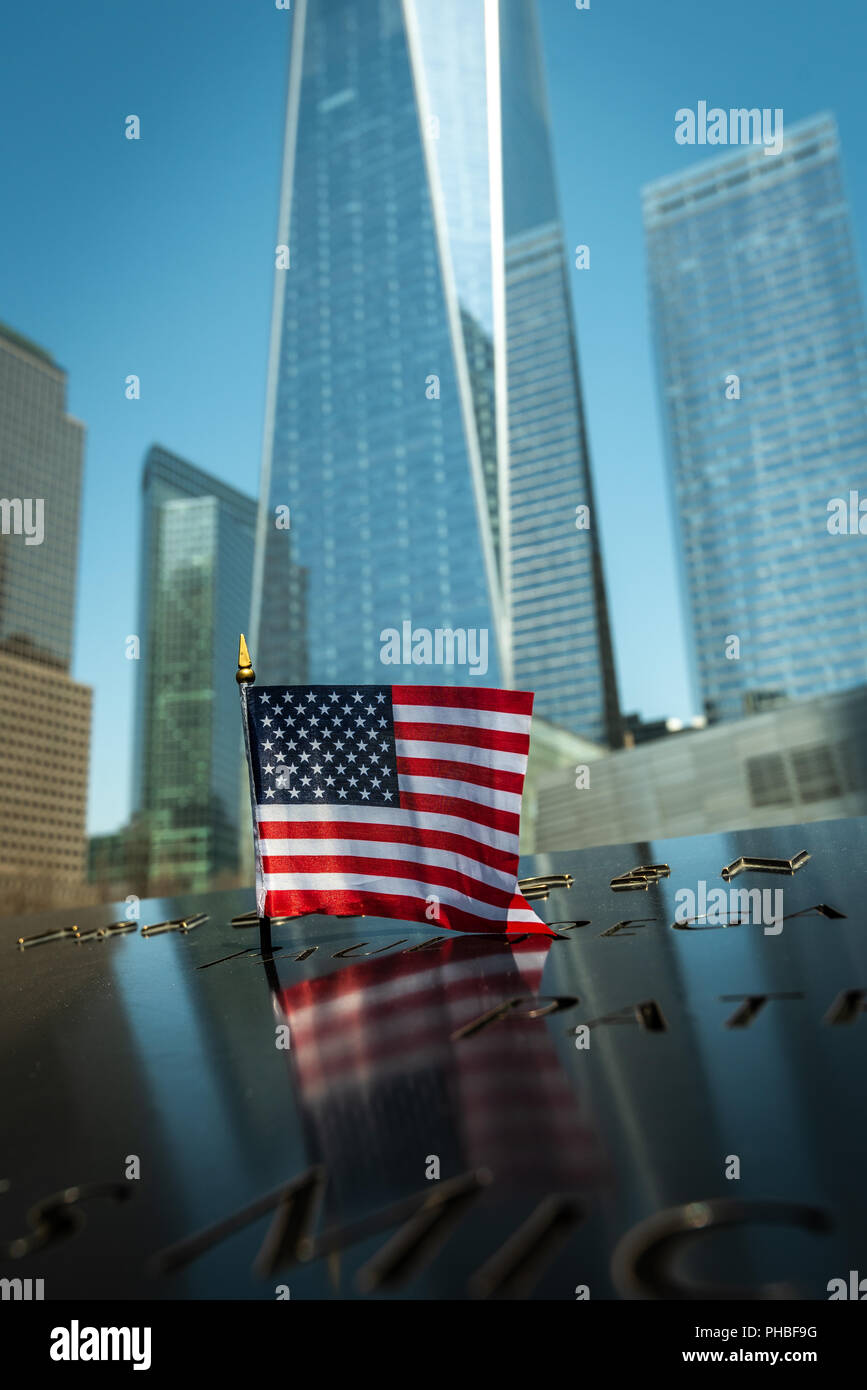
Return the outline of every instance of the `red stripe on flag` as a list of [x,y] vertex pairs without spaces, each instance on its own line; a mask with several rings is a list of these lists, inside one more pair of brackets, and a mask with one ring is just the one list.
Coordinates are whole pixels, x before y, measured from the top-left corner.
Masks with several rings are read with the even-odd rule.
[[506,691],[491,688],[440,686],[394,685],[392,689],[393,703],[397,705],[417,705],[439,707],[467,708],[525,715],[532,714],[533,696],[532,692]]
[[504,811],[464,798],[401,791],[400,804],[403,809],[447,815],[451,815],[517,836],[520,830],[520,817],[518,813]]
[[344,821],[274,821],[260,822],[259,829],[263,855],[268,853],[267,841],[291,839],[302,840],[355,840],[382,843],[398,843],[459,853],[502,871],[517,874],[518,854],[496,849],[466,836],[405,825],[355,822],[348,818]]
[[507,909],[514,895],[514,887],[508,890],[499,888],[458,870],[432,864],[415,864],[409,859],[386,859],[326,854],[321,856],[263,856],[263,871],[267,874],[369,874],[372,882],[378,877],[417,881],[423,887],[433,885],[452,889],[480,902]]
[[[506,920],[496,921],[441,903],[435,921],[427,917],[425,899],[409,896],[335,890],[270,890],[266,893],[264,911],[267,916],[296,916],[326,912],[339,915],[362,917],[366,916],[420,922],[434,932],[444,928],[487,934],[512,935],[530,932],[541,937],[556,936],[553,931],[543,925],[516,922],[507,925]],[[516,894],[514,904],[515,908],[527,908],[527,904]]]
[[430,723],[395,721],[394,728],[396,738],[400,740],[415,740],[425,742],[438,742],[473,746],[527,755],[529,751],[529,735],[499,731],[494,729],[476,726],[446,725]]
[[398,756],[396,760],[398,775],[453,780],[520,795],[523,787],[524,777],[522,773],[510,772],[467,763]]

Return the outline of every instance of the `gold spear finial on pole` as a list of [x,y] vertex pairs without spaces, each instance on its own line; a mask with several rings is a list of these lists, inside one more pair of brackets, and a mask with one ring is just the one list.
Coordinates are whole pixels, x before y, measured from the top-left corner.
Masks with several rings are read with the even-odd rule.
[[236,681],[240,684],[251,683],[255,681],[255,673],[252,666],[244,634],[242,633],[240,637],[238,663],[238,668],[236,674]]

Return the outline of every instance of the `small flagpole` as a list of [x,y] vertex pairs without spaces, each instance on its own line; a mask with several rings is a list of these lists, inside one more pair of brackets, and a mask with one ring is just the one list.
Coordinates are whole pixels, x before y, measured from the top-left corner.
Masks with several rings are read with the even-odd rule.
[[[244,634],[241,632],[239,639],[238,665],[235,678],[238,684],[242,710],[242,723],[250,784],[253,819],[253,831],[258,880],[258,866],[259,862],[258,839],[256,831],[256,805],[250,753],[250,738],[247,703],[248,689],[255,681],[255,674]],[[257,912],[263,949],[270,951],[270,931],[266,920],[257,900]]]
[[244,634],[240,633],[238,667],[236,674],[236,680],[239,685],[249,684],[255,682],[255,673],[252,665]]

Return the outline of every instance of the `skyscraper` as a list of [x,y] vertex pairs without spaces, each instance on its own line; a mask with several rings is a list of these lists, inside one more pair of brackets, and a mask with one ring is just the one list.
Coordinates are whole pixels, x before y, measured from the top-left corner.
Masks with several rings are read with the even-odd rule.
[[550,127],[534,0],[500,0],[500,28],[507,366],[509,558],[505,582],[509,592],[514,684],[536,691],[535,712],[585,738],[620,746],[620,715],[581,391],[567,266],[551,150]]
[[68,677],[73,641],[84,426],[66,414],[66,374],[43,348],[0,324],[0,727],[0,910],[11,912],[72,903],[85,875],[85,824],[90,725],[91,691]]
[[[278,251],[254,594],[255,661],[264,680],[383,681],[392,669],[380,661],[384,629],[486,629],[490,639],[485,684],[511,683],[537,690],[536,711],[590,737],[608,737],[618,720],[596,531],[575,529],[576,506],[592,503],[561,229],[559,225],[532,0],[386,0],[360,5],[350,0],[298,0],[294,13]],[[467,667],[407,664],[400,680],[473,682]],[[289,505],[292,528],[285,542],[274,537],[275,509]]]
[[[0,484],[4,501],[0,532],[0,648],[68,671],[72,656],[84,438],[84,425],[65,413],[66,375],[43,348],[0,324],[0,449],[2,453]],[[39,534],[40,503],[42,539]]]
[[147,841],[148,880],[153,889],[168,883],[199,889],[207,887],[221,872],[234,873],[238,866],[241,754],[238,702],[234,676],[239,632],[245,628],[249,614],[256,502],[157,445],[152,447],[145,460],[139,584],[140,664],[137,683],[134,805],[139,829]]
[[814,696],[867,682],[867,543],[861,535],[830,533],[828,504],[858,491],[867,498],[867,340],[834,119],[824,114],[785,131],[782,154],[770,156],[750,146],[648,186],[643,193],[651,288],[685,590],[691,614],[698,692],[710,719],[729,719],[778,699]]

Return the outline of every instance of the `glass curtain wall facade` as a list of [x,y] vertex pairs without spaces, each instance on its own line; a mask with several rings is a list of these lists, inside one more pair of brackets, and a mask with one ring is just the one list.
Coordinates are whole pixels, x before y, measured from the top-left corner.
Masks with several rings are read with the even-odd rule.
[[[301,1],[294,10],[280,243],[289,246],[291,268],[277,271],[253,630],[256,671],[265,681],[312,681],[462,680],[468,669],[380,663],[384,629],[482,628],[489,632],[489,665],[483,684],[497,684],[502,672],[501,624],[491,526],[454,276],[445,248],[445,209],[430,185],[437,125],[421,119],[410,46],[423,43],[418,25],[409,30],[400,0],[359,6],[354,0]],[[485,382],[486,335],[490,336],[490,248],[473,223],[484,216],[466,196],[452,216],[466,216],[473,263],[465,271],[478,292],[466,303],[467,335],[477,343],[473,368]],[[273,518],[279,505],[290,506],[289,555],[273,552]],[[484,31],[474,20],[469,37],[477,66]],[[290,571],[288,586],[273,584],[274,568]],[[476,98],[476,115],[484,122],[484,92]]]
[[648,186],[643,193],[651,293],[685,593],[692,621],[698,695],[710,719],[733,719],[780,698],[806,698],[867,682],[867,546],[862,535],[829,532],[829,501],[867,495],[867,342],[835,121],[824,114],[786,130],[783,152],[775,157],[749,147]]
[[[43,348],[0,324],[0,493],[4,502],[0,530],[0,649],[68,672],[71,662],[75,612],[80,500],[83,467],[84,425],[66,414],[66,375]],[[37,523],[41,504],[41,540]]]
[[141,648],[136,725],[136,816],[147,838],[148,879],[151,885],[182,884],[198,890],[207,887],[220,872],[233,873],[238,869],[241,756],[238,698],[235,679],[238,637],[249,617],[256,503],[163,449],[151,449],[144,469],[139,631]]
[[572,315],[568,266],[553,167],[550,126],[534,0],[500,0],[508,414],[510,558],[508,576],[515,685],[536,690],[535,711],[553,722],[597,742],[619,746],[622,740],[616,681]]
[[31,912],[75,901],[85,875],[86,853],[85,832],[92,690],[69,679],[74,634],[80,506],[85,428],[66,413],[67,376],[46,350],[10,328],[0,325],[0,729],[0,913]]
[[[513,235],[556,219],[532,0],[369,0],[299,0],[294,12],[279,244],[289,247],[289,266],[276,274],[253,620],[255,666],[265,680],[472,682],[467,666],[382,665],[380,654],[384,629],[488,629],[489,663],[482,684],[517,684],[537,691],[537,711],[594,737],[604,736],[615,699],[599,566],[595,542],[574,530],[575,505],[590,498],[562,243],[533,268],[539,282],[515,292],[515,333],[508,337],[504,178],[536,185],[535,160],[545,160],[547,205],[511,218]],[[537,107],[533,139],[511,154],[502,124],[521,84]],[[556,322],[546,331],[518,301],[524,289],[544,294]],[[292,508],[289,545],[275,546],[272,517],[286,503]],[[566,444],[553,427],[542,446],[529,436],[555,405]],[[552,339],[544,383],[529,362],[548,330]],[[509,450],[514,438],[519,458],[511,504]],[[544,533],[549,548],[540,567],[528,559]],[[514,376],[506,357],[515,348]]]

